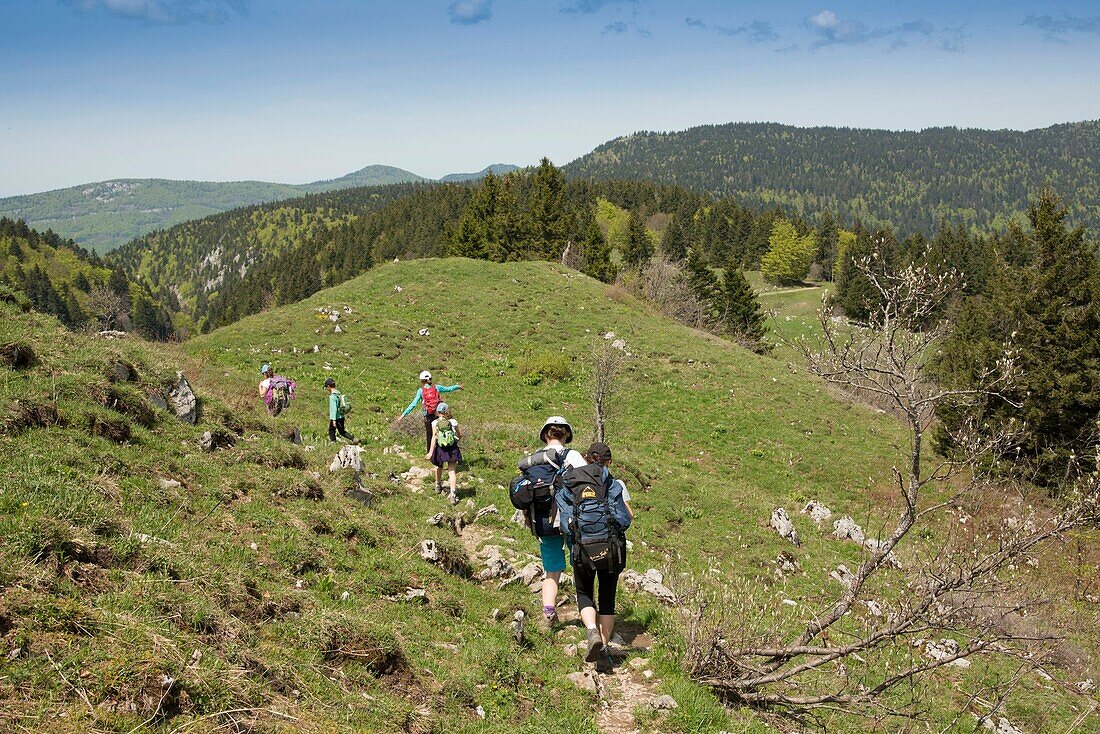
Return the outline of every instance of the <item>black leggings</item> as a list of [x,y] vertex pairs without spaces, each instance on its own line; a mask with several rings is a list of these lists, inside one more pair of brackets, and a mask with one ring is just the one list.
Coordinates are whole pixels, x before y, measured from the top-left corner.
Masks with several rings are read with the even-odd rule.
[[437,414],[433,412],[433,413],[425,415],[424,421],[425,431],[426,451],[430,450],[431,446],[433,423],[438,418]]
[[598,571],[593,572],[578,565],[574,564],[574,583],[577,591],[578,609],[594,606],[595,584],[597,578],[599,583],[599,600],[597,611],[599,615],[614,615],[617,585],[620,572]]
[[354,440],[354,436],[348,433],[345,428],[345,418],[339,418],[334,421],[330,420],[329,425],[329,433],[330,441],[335,442],[337,433],[349,440]]

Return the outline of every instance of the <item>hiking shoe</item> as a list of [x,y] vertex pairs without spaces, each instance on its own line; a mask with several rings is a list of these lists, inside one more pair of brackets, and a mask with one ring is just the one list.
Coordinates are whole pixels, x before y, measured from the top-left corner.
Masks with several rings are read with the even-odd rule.
[[555,625],[560,621],[556,611],[556,610],[548,613],[544,611],[542,619],[543,619],[543,627],[545,631],[549,631],[553,629]]
[[457,505],[459,499],[456,492],[450,491],[447,498],[451,505]]
[[435,491],[442,494],[444,491],[444,486],[440,483],[436,483],[435,486]]
[[609,651],[607,651],[605,646],[605,652],[595,663],[595,671],[602,673],[607,673],[612,672],[614,665],[613,660]]
[[587,652],[585,658],[585,662],[596,663],[603,655],[605,647],[598,628],[589,628],[587,631],[586,643],[587,641]]

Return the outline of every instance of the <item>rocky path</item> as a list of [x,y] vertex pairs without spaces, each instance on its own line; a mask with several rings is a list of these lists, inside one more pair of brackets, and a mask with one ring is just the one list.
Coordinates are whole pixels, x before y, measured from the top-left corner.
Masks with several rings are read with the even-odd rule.
[[[598,701],[596,722],[601,734],[639,734],[640,729],[633,713],[640,707],[649,706],[659,711],[666,711],[676,707],[676,701],[659,693],[660,682],[650,667],[648,656],[653,642],[642,630],[624,626],[617,631],[612,643],[613,671],[598,674],[591,665],[583,662],[583,635],[574,596],[570,595],[569,601],[559,604],[559,626],[556,634],[565,654],[575,658],[581,669],[569,678],[579,687],[594,694]],[[431,524],[452,526],[475,567],[477,579],[485,583],[496,583],[499,588],[516,583],[525,584],[534,595],[541,591],[541,571],[537,556],[517,548],[512,537],[497,537],[493,529],[476,521],[489,514],[500,514],[494,504],[475,511],[476,505],[471,499],[450,513],[442,512],[427,521]],[[430,470],[423,467],[421,457],[414,457],[401,446],[391,446],[384,453],[396,455],[410,463],[410,469],[399,476],[405,487],[413,492],[423,492],[421,483],[430,477]],[[510,621],[513,629],[536,620],[517,620],[513,613],[501,610],[499,617],[502,622]],[[635,574],[635,578],[647,581],[646,577]]]

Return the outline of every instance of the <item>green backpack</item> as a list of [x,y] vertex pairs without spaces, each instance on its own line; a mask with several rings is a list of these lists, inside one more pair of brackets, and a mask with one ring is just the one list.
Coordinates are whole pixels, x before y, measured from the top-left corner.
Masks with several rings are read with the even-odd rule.
[[337,393],[338,397],[338,405],[341,414],[346,416],[348,414],[352,411],[352,405],[350,400],[344,393]]
[[455,426],[451,424],[450,419],[442,418],[436,422],[437,432],[437,445],[442,448],[449,448],[454,446],[457,442],[457,438]]

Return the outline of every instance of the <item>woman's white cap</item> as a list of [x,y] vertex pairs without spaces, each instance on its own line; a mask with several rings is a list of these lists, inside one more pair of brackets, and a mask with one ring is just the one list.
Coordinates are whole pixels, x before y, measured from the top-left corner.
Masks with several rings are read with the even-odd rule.
[[430,381],[432,379],[432,375],[429,371],[425,370],[420,373],[419,378],[421,380],[426,380]]

